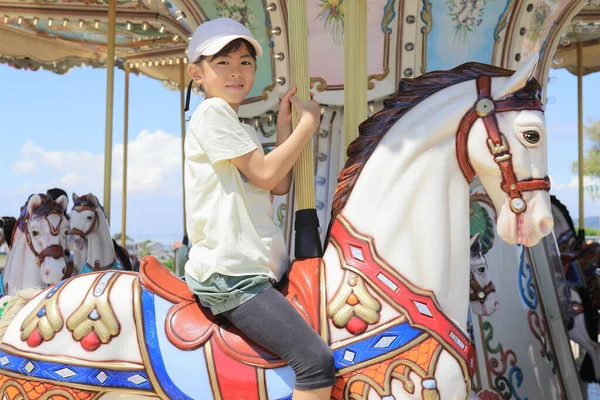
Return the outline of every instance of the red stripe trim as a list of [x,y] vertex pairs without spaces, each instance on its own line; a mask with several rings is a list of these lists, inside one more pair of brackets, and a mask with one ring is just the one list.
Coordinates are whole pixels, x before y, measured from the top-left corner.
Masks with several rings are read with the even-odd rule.
[[233,359],[226,354],[215,340],[211,340],[213,359],[222,400],[260,400],[259,393],[257,375],[257,369],[253,366],[241,363]]

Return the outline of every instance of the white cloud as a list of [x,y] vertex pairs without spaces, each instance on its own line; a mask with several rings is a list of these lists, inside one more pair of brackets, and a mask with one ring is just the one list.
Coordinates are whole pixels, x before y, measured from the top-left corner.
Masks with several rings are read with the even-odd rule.
[[[104,154],[103,149],[97,153],[69,151],[49,151],[29,141],[21,148],[21,159],[12,164],[11,171],[24,176],[21,190],[27,194],[46,191],[49,187],[61,187],[67,191],[82,194],[90,192],[102,197],[104,177]],[[144,130],[134,139],[129,142],[128,151],[128,186],[127,190],[128,194],[147,193],[180,195],[181,189],[181,138],[159,130],[154,132]],[[121,193],[123,177],[123,144],[116,144],[113,149],[111,189],[113,193]]]

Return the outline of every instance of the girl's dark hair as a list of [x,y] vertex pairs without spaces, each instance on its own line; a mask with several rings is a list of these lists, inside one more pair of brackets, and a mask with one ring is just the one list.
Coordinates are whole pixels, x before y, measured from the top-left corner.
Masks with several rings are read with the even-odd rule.
[[222,48],[219,52],[214,55],[210,56],[200,56],[195,63],[198,64],[202,61],[206,59],[212,59],[228,55],[237,51],[242,47],[245,47],[251,57],[256,61],[256,49],[251,43],[241,37],[230,42]]

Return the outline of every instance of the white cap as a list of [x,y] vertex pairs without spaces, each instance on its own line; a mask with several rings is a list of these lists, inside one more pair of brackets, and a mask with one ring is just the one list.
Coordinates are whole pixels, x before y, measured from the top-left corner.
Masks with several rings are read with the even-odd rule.
[[217,53],[230,42],[236,39],[241,38],[246,40],[253,45],[258,57],[263,54],[260,43],[254,39],[249,29],[240,23],[230,18],[218,18],[200,24],[195,31],[188,45],[187,54],[189,62],[193,63],[201,56],[209,56]]

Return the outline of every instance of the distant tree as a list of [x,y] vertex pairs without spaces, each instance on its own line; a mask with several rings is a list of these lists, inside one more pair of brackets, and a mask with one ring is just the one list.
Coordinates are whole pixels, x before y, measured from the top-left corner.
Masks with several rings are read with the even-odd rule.
[[[584,126],[584,133],[590,141],[591,145],[584,157],[584,175],[589,176],[600,177],[600,120],[590,120],[589,124]],[[574,161],[572,164],[573,172],[577,174],[578,172],[578,162]]]
[[139,244],[138,256],[140,259],[145,256],[150,255],[152,242],[151,240],[145,240]]

